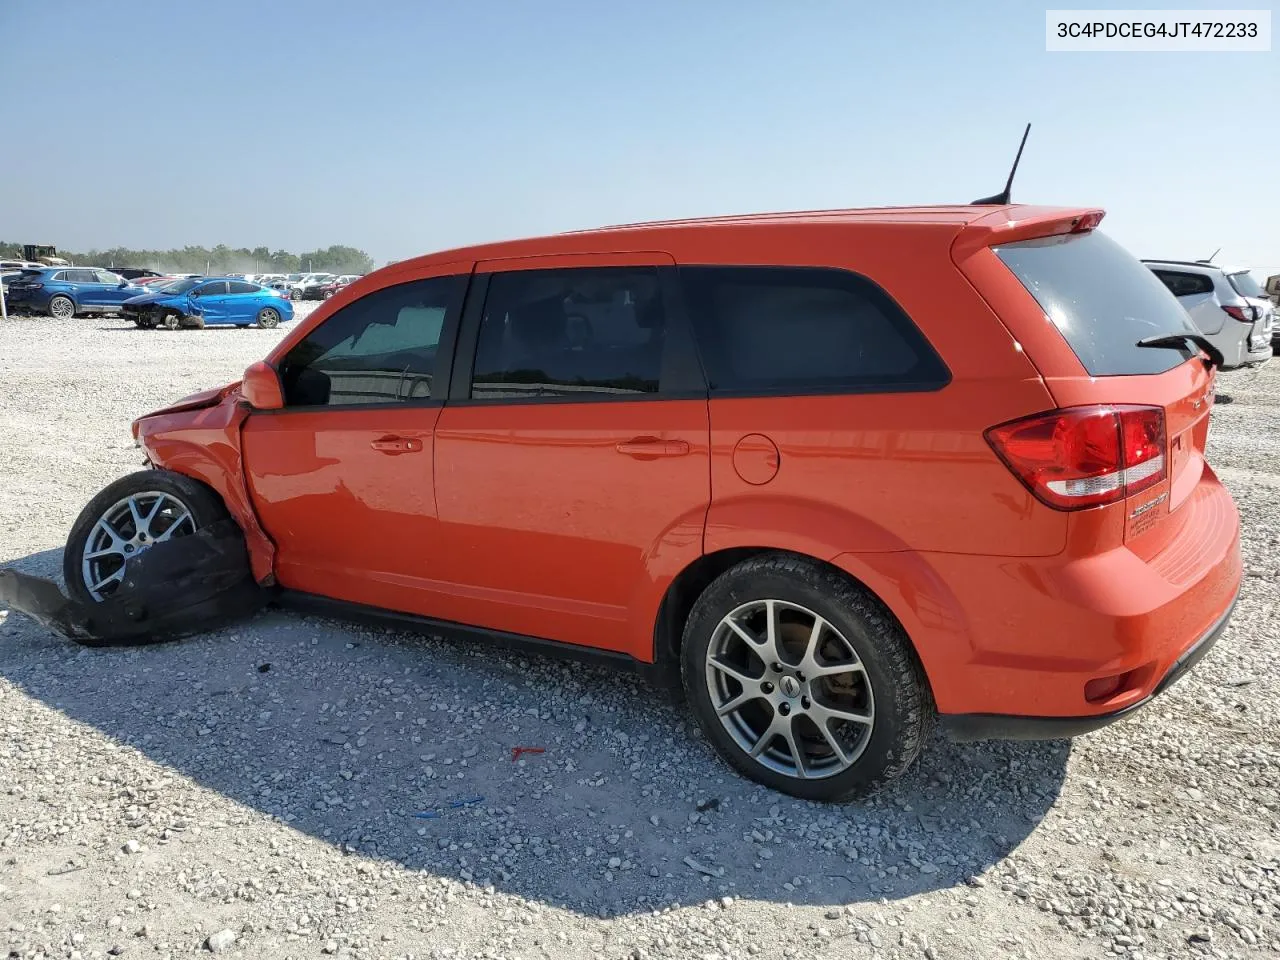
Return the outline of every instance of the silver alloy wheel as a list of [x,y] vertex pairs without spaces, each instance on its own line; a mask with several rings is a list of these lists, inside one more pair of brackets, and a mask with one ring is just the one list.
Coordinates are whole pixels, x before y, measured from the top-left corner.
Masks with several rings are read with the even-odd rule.
[[70,298],[63,296],[55,296],[50,302],[49,308],[51,317],[58,319],[69,319],[73,318],[75,311],[74,303]]
[[850,769],[867,747],[874,725],[874,697],[867,671],[850,642],[829,621],[797,603],[763,598],[742,605],[725,616],[717,626],[708,647],[704,674],[712,705],[726,732],[746,754],[771,771],[799,779],[823,779]]
[[264,328],[273,328],[277,326],[280,319],[279,314],[275,309],[268,307],[260,311],[257,320],[259,327]]
[[190,509],[173,495],[159,491],[142,491],[120,500],[103,513],[91,530],[86,540],[81,566],[84,586],[95,600],[102,601],[115,592],[123,578],[127,561],[156,543],[195,532],[196,524]]

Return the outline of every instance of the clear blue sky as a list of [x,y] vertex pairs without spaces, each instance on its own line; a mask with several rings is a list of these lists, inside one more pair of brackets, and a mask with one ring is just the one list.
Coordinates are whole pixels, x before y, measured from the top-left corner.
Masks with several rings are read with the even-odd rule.
[[[641,219],[796,208],[968,201],[1000,189],[1024,121],[1035,124],[1014,192],[1018,201],[1105,206],[1109,232],[1140,255],[1199,257],[1223,246],[1222,259],[1280,273],[1280,54],[1052,54],[1044,52],[1044,4],[741,0],[508,0],[353,0],[174,2],[170,0],[0,0],[0,88],[8,92],[0,164],[0,239],[51,242],[67,248],[201,244],[299,249],[349,242],[383,261],[465,243]],[[32,91],[30,110],[15,107],[18,90]]]

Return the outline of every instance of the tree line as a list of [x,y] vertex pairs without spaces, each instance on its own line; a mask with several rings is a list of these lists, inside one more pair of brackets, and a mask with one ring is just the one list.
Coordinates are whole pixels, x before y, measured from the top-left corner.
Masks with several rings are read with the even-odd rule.
[[[340,245],[296,254],[283,250],[270,251],[267,247],[233,248],[220,244],[212,248],[195,246],[166,250],[137,250],[122,247],[76,252],[59,249],[59,255],[73,263],[104,267],[134,267],[151,269],[167,273],[199,273],[203,274],[325,272],[340,274],[364,274],[373,269],[373,259],[361,249]],[[22,258],[22,245],[18,243],[0,242],[0,258],[17,259]]]

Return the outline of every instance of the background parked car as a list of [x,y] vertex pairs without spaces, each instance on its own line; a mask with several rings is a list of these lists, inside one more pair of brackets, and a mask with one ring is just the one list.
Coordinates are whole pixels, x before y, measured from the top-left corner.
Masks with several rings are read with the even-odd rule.
[[323,299],[322,288],[336,279],[335,275],[329,274],[311,274],[305,276],[293,286],[292,299],[301,300]]
[[321,286],[320,292],[322,299],[328,299],[343,288],[358,279],[360,279],[360,275],[342,275]]
[[144,329],[159,327],[174,329],[180,327],[198,328],[217,326],[256,326],[269,328],[293,319],[293,308],[287,299],[266,288],[246,281],[226,278],[185,278],[128,300],[124,305],[123,315]]
[[1144,260],[1144,262],[1176,297],[1190,315],[1196,326],[1223,354],[1226,368],[1263,362],[1272,356],[1272,331],[1275,310],[1246,269],[1220,267],[1209,263],[1171,260]]
[[144,268],[126,267],[114,268],[106,268],[124,278],[135,282],[139,280],[150,278],[158,278],[166,275],[156,271]]
[[85,267],[49,268],[24,273],[22,277],[10,283],[7,298],[10,308],[45,313],[59,319],[69,319],[78,315],[88,315],[120,312],[124,301],[138,295],[141,289],[121,277],[104,269]]

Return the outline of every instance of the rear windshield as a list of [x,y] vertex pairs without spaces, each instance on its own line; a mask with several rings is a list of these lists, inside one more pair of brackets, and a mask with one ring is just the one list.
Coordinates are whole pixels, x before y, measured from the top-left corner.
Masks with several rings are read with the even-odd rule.
[[1181,304],[1152,272],[1117,243],[1096,231],[1017,242],[993,248],[995,253],[1032,294],[1092,376],[1159,374],[1179,365],[1194,355],[1190,346],[1138,347],[1138,340],[1177,332],[1198,332]]
[[1261,299],[1266,297],[1266,293],[1258,282],[1248,271],[1226,275],[1235,291],[1242,296]]

